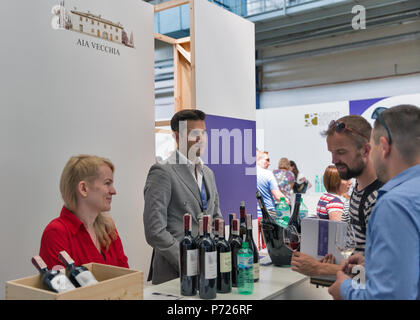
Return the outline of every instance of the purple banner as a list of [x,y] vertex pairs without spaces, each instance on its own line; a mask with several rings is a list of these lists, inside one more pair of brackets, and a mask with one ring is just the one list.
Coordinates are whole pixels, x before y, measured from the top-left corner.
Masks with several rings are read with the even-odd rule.
[[318,223],[318,256],[325,256],[328,252],[329,232],[329,224],[327,220],[324,220],[320,219]]
[[254,220],[257,218],[256,205],[256,179],[255,170],[256,162],[255,158],[256,154],[256,122],[254,121],[211,115],[207,115],[205,120],[208,138],[206,150],[202,156],[203,161],[214,171],[219,196],[220,208],[226,224],[229,223],[228,217],[229,213],[234,212],[239,218],[239,209],[241,201],[245,201],[246,210],[248,214],[252,214]]
[[388,98],[386,97],[381,97],[383,98],[368,99],[362,100],[358,100],[350,101],[349,106],[350,111],[349,109],[351,115],[362,115],[364,111],[374,104],[379,101]]

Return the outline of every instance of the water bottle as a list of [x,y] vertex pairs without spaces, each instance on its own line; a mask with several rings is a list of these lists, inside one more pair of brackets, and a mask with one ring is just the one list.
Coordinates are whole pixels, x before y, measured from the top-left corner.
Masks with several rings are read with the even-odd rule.
[[304,203],[302,197],[301,199],[301,203],[299,212],[299,216],[300,220],[301,220],[305,218],[308,216],[308,209],[306,205]]
[[287,227],[289,221],[290,215],[290,207],[287,203],[284,197],[280,197],[280,201],[276,206],[276,223],[285,228]]
[[321,191],[320,180],[318,175],[316,175],[315,180],[315,191],[316,193],[320,193]]
[[242,248],[238,252],[238,277],[237,281],[238,291],[239,294],[248,295],[253,293],[254,284],[253,273],[253,252],[249,248],[248,242],[242,242]]

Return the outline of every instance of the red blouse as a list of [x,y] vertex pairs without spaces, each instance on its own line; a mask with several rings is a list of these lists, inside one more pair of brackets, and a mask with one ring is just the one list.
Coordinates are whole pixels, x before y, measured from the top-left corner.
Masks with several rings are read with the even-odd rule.
[[63,206],[60,216],[49,223],[43,232],[39,256],[40,255],[47,265],[49,269],[56,265],[62,265],[62,262],[57,258],[60,251],[65,250],[73,259],[76,265],[80,265],[93,262],[110,265],[124,267],[128,268],[128,260],[124,253],[122,243],[120,238],[117,233],[117,238],[110,245],[108,252],[103,246],[99,252],[82,222],[69,210]]

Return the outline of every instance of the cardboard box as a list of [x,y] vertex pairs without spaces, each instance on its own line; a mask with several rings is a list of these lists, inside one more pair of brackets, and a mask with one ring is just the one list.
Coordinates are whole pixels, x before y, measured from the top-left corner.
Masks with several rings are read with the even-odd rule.
[[59,294],[45,289],[40,275],[28,277],[6,282],[6,299],[9,300],[143,300],[143,273],[140,271],[96,263],[84,264],[93,274],[99,283],[89,286],[79,288]]

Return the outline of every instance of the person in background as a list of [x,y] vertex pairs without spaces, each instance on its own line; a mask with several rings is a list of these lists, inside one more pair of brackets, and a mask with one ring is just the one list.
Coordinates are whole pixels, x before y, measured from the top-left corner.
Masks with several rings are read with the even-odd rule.
[[337,221],[341,221],[342,216],[344,207],[343,201],[340,198],[340,194],[342,194],[341,187],[342,189],[342,181],[338,173],[337,169],[334,165],[330,165],[325,169],[324,175],[323,182],[327,192],[323,194],[318,202],[317,207],[317,216],[321,219],[327,219]]
[[177,149],[165,160],[155,164],[150,168],[144,188],[144,207],[143,216],[145,235],[147,243],[154,248],[148,277],[148,281],[152,280],[152,284],[159,284],[179,277],[179,244],[184,236],[183,218],[185,213],[190,213],[192,217],[192,234],[194,238],[198,233],[198,223],[203,214],[210,215],[213,221],[217,218],[222,218],[219,205],[219,196],[213,171],[203,163],[200,157],[205,148],[207,137],[205,121],[206,113],[196,109],[185,109],[175,113],[171,120],[171,128],[177,144]]
[[[285,197],[279,188],[276,180],[272,172],[266,168],[269,168],[270,161],[268,156],[268,152],[257,150],[256,155],[257,155],[256,159],[257,189],[260,193],[263,199],[265,205],[268,211],[275,211],[275,203],[280,201],[281,197]],[[259,242],[259,248],[265,248],[264,240],[262,237],[260,223],[262,216],[261,209],[257,202],[257,210],[259,223],[258,224],[259,236],[258,234]]]
[[341,179],[341,183],[339,195],[343,203],[343,212],[342,216],[341,221],[349,223],[350,221],[349,211],[350,201],[350,197],[351,193],[349,193],[352,185],[353,183],[352,179],[344,180],[346,179]]
[[290,169],[293,173],[295,177],[295,182],[293,186],[293,191],[296,193],[302,193],[306,192],[306,190],[312,187],[312,185],[302,172],[300,172],[295,161],[291,160],[290,161]]
[[294,174],[289,170],[291,169],[289,160],[286,158],[281,158],[278,165],[278,170],[274,170],[273,173],[277,181],[280,191],[286,196],[286,200],[289,204],[291,203],[291,199],[293,188],[293,186],[295,182],[295,178]]
[[[356,240],[356,252],[362,254],[365,252],[366,232],[366,227],[369,221],[369,216],[376,202],[378,191],[382,184],[378,179],[372,162],[369,156],[371,151],[370,140],[372,128],[368,121],[361,116],[353,115],[349,115],[333,121],[329,125],[328,129],[323,133],[326,137],[328,150],[332,153],[332,161],[339,171],[340,178],[346,180],[355,178],[356,184],[353,189],[349,202],[349,221],[354,225]],[[335,275],[341,268],[339,265],[333,264],[334,260],[332,256],[328,254],[319,261],[311,256],[297,251],[292,257],[292,270],[296,271],[309,276],[328,275]]]
[[[377,175],[380,180],[387,183],[379,190],[376,204],[371,215],[367,231],[366,248],[365,258],[359,254],[351,257],[343,263],[343,269],[337,273],[337,280],[329,289],[329,293],[336,299],[356,300],[375,299],[385,300],[398,299],[420,299],[420,200],[420,108],[410,105],[401,105],[387,109],[380,107],[374,110],[372,118],[376,120],[370,142],[371,148],[370,157]],[[344,272],[352,272],[355,265],[359,265],[359,272],[364,271],[365,279],[364,283],[358,283],[350,278]]]
[[58,258],[59,252],[65,250],[73,259],[76,265],[80,265],[93,262],[129,268],[128,260],[124,253],[122,243],[112,218],[107,212],[110,211],[112,198],[116,193],[113,183],[114,166],[108,159],[89,155],[81,155],[71,157],[61,173],[60,188],[61,194],[64,201],[60,216],[49,223],[43,232],[39,254],[50,269],[57,265],[62,265]]

